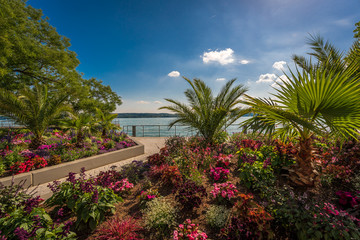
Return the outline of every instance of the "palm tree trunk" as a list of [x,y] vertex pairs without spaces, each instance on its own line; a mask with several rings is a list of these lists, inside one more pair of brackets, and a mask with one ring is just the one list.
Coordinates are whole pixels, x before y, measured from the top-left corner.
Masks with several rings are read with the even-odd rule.
[[82,146],[83,145],[83,141],[84,137],[82,131],[80,130],[78,130],[77,137],[77,141],[76,145],[78,146]]
[[34,149],[34,150],[38,148],[40,145],[44,145],[46,142],[43,138],[42,136],[35,136],[31,141],[30,145],[29,143],[29,147],[30,149]]
[[313,151],[312,141],[311,137],[304,139],[300,139],[298,145],[298,154],[294,157],[296,157],[296,164],[295,168],[291,170],[290,175],[290,180],[297,185],[302,186],[313,186],[314,184],[314,180],[315,174],[313,171],[312,159],[314,150]]
[[107,136],[106,131],[105,127],[104,129],[103,127],[102,134],[102,138],[105,138]]

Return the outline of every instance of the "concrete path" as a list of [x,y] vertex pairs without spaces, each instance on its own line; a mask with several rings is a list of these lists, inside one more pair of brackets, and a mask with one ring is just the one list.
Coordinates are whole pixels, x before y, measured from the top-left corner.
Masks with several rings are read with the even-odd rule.
[[[165,146],[166,137],[131,137],[135,140],[143,144],[145,153],[142,155],[124,160],[111,164],[87,171],[86,170],[87,175],[95,176],[100,172],[109,170],[113,168],[120,170],[122,166],[132,162],[134,160],[144,161],[148,156],[159,152],[160,149]],[[30,191],[34,190],[35,195],[40,195],[41,198],[46,199],[50,197],[52,193],[48,187],[47,188],[48,183],[46,183],[38,186],[32,187],[28,190]],[[58,180],[61,182],[65,181],[66,177]]]

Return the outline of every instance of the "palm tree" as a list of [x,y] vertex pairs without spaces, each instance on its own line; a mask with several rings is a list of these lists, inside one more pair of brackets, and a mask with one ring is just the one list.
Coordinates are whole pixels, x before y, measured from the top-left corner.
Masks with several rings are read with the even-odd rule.
[[117,114],[106,113],[101,110],[102,109],[96,108],[96,112],[97,124],[102,130],[102,137],[105,137],[110,129],[120,129],[120,127],[112,123],[112,122],[117,116]]
[[308,61],[305,57],[297,55],[293,55],[293,59],[296,64],[303,69],[308,72],[312,69],[320,68],[324,70],[341,71],[345,70],[352,62],[357,62],[358,66],[358,70],[353,73],[356,74],[360,71],[360,40],[356,39],[349,50],[345,53],[340,52],[336,47],[329,42],[324,40],[321,36],[317,35],[310,35],[307,43],[308,43],[313,51],[308,54],[316,60],[314,64],[311,58]]
[[300,71],[297,68],[295,73],[290,70],[290,76],[285,74],[288,80],[278,87],[273,95],[276,99],[269,99],[255,98],[247,96],[243,103],[249,105],[251,110],[256,116],[244,122],[243,125],[254,124],[254,120],[262,123],[257,125],[260,132],[271,132],[275,136],[281,136],[284,138],[290,135],[294,135],[298,137],[298,154],[296,157],[297,165],[291,178],[295,183],[302,185],[312,185],[314,176],[312,162],[313,151],[312,142],[312,137],[314,134],[336,136],[347,138],[351,137],[356,138],[360,127],[360,86],[358,66],[356,62],[352,62],[340,72],[337,66],[330,67],[324,65]]
[[238,105],[240,98],[247,90],[243,85],[239,85],[232,87],[236,79],[233,79],[227,82],[216,97],[214,97],[211,89],[200,79],[195,79],[192,81],[184,77],[185,80],[191,85],[191,89],[187,89],[184,93],[189,103],[189,106],[178,101],[170,99],[164,99],[173,104],[170,106],[166,106],[159,108],[169,110],[177,114],[177,119],[169,124],[169,128],[178,123],[197,129],[200,135],[209,143],[213,143],[214,139],[222,130],[225,125],[230,125],[238,118],[241,111],[240,107]]
[[71,107],[65,103],[68,98],[68,94],[55,94],[49,95],[48,93],[47,86],[42,84],[35,84],[33,88],[29,87],[23,89],[17,94],[4,89],[0,89],[0,114],[10,118],[29,129],[34,135],[31,143],[29,147],[34,149],[44,143],[43,135],[53,120],[60,116],[62,113],[71,111]]
[[68,118],[60,120],[59,123],[60,127],[67,130],[75,130],[76,134],[76,145],[80,147],[81,146],[83,146],[85,134],[93,131],[95,126],[94,120],[92,116],[93,115],[91,115],[87,113],[79,113],[77,114],[73,114]]

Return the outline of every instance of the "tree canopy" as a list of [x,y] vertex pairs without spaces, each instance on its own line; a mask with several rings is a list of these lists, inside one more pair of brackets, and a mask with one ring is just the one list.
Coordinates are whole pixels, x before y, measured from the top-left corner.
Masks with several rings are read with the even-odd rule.
[[44,17],[42,11],[27,5],[26,0],[0,0],[0,88],[16,92],[27,86],[33,86],[37,81],[48,86],[50,92],[55,90],[60,91],[71,91],[73,94],[69,96],[69,101],[73,104],[75,109],[80,110],[86,109],[95,112],[95,108],[100,108],[105,111],[114,111],[117,105],[121,104],[121,98],[107,86],[103,85],[101,81],[93,78],[89,79],[83,79],[81,74],[76,69],[80,63],[75,52],[68,49],[71,45],[69,39],[59,34],[54,27],[49,24],[47,17]]

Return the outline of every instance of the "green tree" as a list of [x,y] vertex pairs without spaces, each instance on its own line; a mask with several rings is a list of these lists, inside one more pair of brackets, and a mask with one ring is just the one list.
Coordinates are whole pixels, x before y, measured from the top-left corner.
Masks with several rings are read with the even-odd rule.
[[106,137],[108,133],[109,130],[114,129],[119,129],[121,128],[111,122],[117,117],[117,114],[113,114],[104,112],[100,109],[98,107],[96,110],[96,114],[97,124],[101,129],[102,133],[102,137]]
[[357,138],[360,125],[360,86],[358,66],[354,61],[343,70],[339,72],[337,66],[330,68],[324,65],[318,67],[300,71],[297,69],[295,73],[290,70],[290,75],[285,76],[289,79],[275,89],[274,99],[269,99],[255,98],[247,96],[243,103],[249,105],[251,111],[256,115],[252,118],[244,122],[242,126],[251,125],[257,122],[257,127],[260,132],[267,132],[271,133],[275,136],[280,136],[285,139],[288,136],[296,135],[298,139],[298,154],[296,157],[297,165],[294,169],[294,173],[290,175],[292,180],[299,185],[312,185],[314,176],[312,163],[313,151],[312,138],[314,134],[318,134],[322,136],[336,136],[344,138]]
[[241,109],[238,105],[240,98],[247,90],[242,84],[232,87],[236,79],[228,81],[215,98],[211,90],[201,79],[195,79],[192,81],[184,77],[184,78],[190,85],[192,89],[188,89],[184,92],[189,104],[189,106],[178,101],[170,99],[164,99],[173,105],[161,107],[160,109],[167,109],[177,114],[177,119],[170,123],[169,127],[171,127],[178,123],[197,129],[199,133],[207,142],[212,143],[225,126],[233,123],[239,116]]
[[10,118],[29,129],[34,135],[30,147],[35,148],[44,143],[43,135],[52,122],[65,112],[69,112],[72,110],[70,106],[65,103],[68,98],[68,94],[65,93],[61,94],[53,94],[49,93],[46,85],[34,83],[36,85],[32,88],[27,87],[19,91],[19,96],[10,91],[4,89],[0,89],[0,114]]
[[82,78],[82,76],[76,69],[79,63],[75,52],[69,50],[70,44],[70,40],[63,36],[59,35],[54,27],[50,25],[47,18],[43,16],[42,11],[27,5],[25,0],[0,0],[0,87],[12,91],[17,91],[27,86],[33,86],[35,82],[40,82],[48,85],[49,90],[54,90],[66,92],[71,91],[70,101],[73,105],[75,109],[90,110],[95,114],[95,107],[108,111],[114,111],[117,105],[121,105],[121,98],[108,86],[104,86],[101,81],[92,78],[87,80]]

